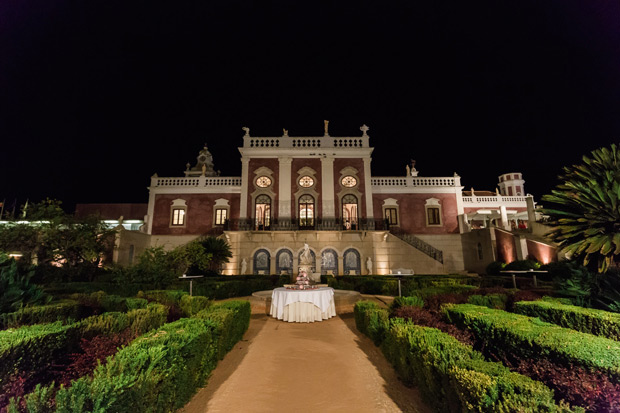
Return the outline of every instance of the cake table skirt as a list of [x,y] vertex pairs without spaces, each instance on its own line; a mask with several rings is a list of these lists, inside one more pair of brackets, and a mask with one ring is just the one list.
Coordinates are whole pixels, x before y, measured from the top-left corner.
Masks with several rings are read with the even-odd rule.
[[285,288],[277,288],[273,291],[270,311],[270,315],[280,320],[291,322],[312,322],[326,320],[336,315],[333,288],[321,288],[309,291],[286,290]]

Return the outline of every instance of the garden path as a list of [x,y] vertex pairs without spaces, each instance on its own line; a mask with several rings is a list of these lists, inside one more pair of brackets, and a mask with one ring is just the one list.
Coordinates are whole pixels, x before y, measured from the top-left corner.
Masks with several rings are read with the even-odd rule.
[[356,329],[353,314],[345,314],[317,323],[289,323],[277,320],[263,314],[253,314],[249,328],[244,337],[218,365],[208,382],[180,412],[184,413],[229,412],[431,412],[423,402],[417,389],[404,386],[398,379],[393,368],[369,338],[360,334]]

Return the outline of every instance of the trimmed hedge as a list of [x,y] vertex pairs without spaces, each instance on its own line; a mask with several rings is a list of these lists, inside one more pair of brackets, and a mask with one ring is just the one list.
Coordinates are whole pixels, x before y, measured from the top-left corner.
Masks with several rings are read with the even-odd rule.
[[73,300],[63,300],[58,302],[40,306],[26,307],[16,312],[0,314],[0,330],[8,328],[14,328],[26,325],[49,323],[57,321],[62,321],[75,320],[81,318],[81,311],[79,303]]
[[186,292],[178,290],[151,290],[149,291],[141,292],[139,296],[148,300],[154,301],[171,307],[176,307],[180,310],[182,315],[186,317],[190,317],[211,306],[212,301],[203,296],[191,296]]
[[358,291],[365,294],[376,294],[398,296],[398,280],[401,279],[401,292],[403,296],[412,296],[421,289],[440,287],[448,287],[455,286],[457,290],[462,285],[480,286],[485,280],[479,277],[474,277],[462,275],[418,275],[399,277],[386,275],[384,276],[322,276],[329,286],[337,289],[352,290]]
[[91,338],[98,335],[119,332],[129,327],[133,329],[138,335],[164,324],[168,310],[162,305],[152,305],[147,308],[134,310],[128,313],[112,312],[96,316],[92,316],[72,324],[64,325],[60,322],[36,325],[0,331],[0,384],[16,371],[30,371],[35,373],[41,369],[45,369],[56,359],[77,351],[82,338]]
[[437,295],[446,294],[458,294],[475,290],[479,287],[471,285],[449,285],[446,286],[429,287],[413,291],[407,295],[419,297],[423,299],[429,297]]
[[508,294],[489,294],[487,295],[472,295],[468,297],[468,303],[471,304],[488,307],[488,308],[505,310],[507,305],[508,299]]
[[417,296],[404,296],[400,297],[395,297],[393,301],[390,304],[389,308],[391,312],[399,308],[404,306],[423,307],[424,305],[424,300]]
[[47,368],[49,363],[56,358],[78,350],[79,329],[77,324],[64,325],[59,321],[53,323],[28,326],[0,331],[0,385],[11,375],[16,372],[27,371],[35,373]]
[[376,340],[371,335],[379,330],[371,324],[383,324],[379,317],[372,317],[381,310],[376,303],[367,301],[356,304],[355,309],[356,328],[376,341],[382,341],[381,348],[385,356],[392,364],[399,375],[406,383],[418,385],[426,399],[438,411],[543,411],[552,412],[571,411],[567,407],[556,405],[553,398],[553,391],[541,383],[519,374],[513,373],[501,364],[485,361],[483,355],[438,329],[418,326],[399,318],[391,319],[384,330],[380,340]]
[[544,301],[529,301],[525,302],[519,302],[514,304],[514,312],[520,314],[533,317],[538,317],[543,320],[564,327],[587,333],[620,341],[620,314],[608,312],[603,310],[591,309],[563,304],[558,302]]
[[173,411],[183,406],[203,383],[217,363],[217,346],[212,327],[200,319],[181,319],[144,335],[122,349],[104,365],[100,365],[95,371],[92,379],[85,377],[78,380],[69,388],[61,388],[56,395],[56,405],[58,410],[67,411],[153,412],[164,412]]
[[107,364],[98,366],[92,378],[84,377],[72,383],[72,387],[60,389],[56,396],[56,407],[61,411],[167,412],[176,410],[186,404],[215,367],[218,361],[242,336],[249,324],[251,311],[249,302],[231,301],[214,306],[198,313],[195,318],[186,318],[167,324],[156,330],[141,336],[108,360]]
[[449,321],[470,330],[491,349],[500,353],[515,354],[523,358],[542,358],[568,365],[574,363],[590,370],[603,372],[615,380],[620,380],[620,342],[605,338],[560,327],[534,318],[470,304],[446,305],[443,310]]
[[382,346],[382,351],[405,381],[417,385],[428,402],[438,411],[548,411],[569,411],[569,409],[555,404],[553,397],[553,391],[543,384],[520,374],[514,373],[500,363],[487,362],[481,354],[447,334],[433,328],[417,326],[399,319],[393,319]]
[[357,301],[354,307],[354,314],[356,325],[359,331],[371,338],[376,345],[380,345],[385,336],[386,329],[388,328],[389,322],[388,320],[389,314],[388,310],[380,308],[377,303],[370,301]]
[[231,301],[219,304],[198,313],[195,317],[200,319],[212,321],[214,330],[218,344],[218,358],[222,360],[226,353],[231,350],[234,346],[243,336],[249,325],[251,313],[251,307],[249,301]]

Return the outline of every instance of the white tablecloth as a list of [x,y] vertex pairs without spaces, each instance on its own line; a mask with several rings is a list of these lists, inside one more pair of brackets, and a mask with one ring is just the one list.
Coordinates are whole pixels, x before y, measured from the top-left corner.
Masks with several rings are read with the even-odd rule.
[[310,290],[289,290],[282,287],[273,289],[270,315],[281,320],[291,322],[309,322],[320,321],[327,319],[336,315],[334,299],[334,288],[326,287]]

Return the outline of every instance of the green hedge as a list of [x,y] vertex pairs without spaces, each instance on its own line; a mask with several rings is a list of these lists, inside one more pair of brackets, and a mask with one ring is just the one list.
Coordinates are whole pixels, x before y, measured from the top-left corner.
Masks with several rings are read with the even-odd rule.
[[195,296],[191,296],[186,292],[178,290],[148,290],[150,291],[141,292],[139,296],[148,300],[154,301],[169,306],[174,306],[179,308],[183,316],[190,317],[211,306],[212,302],[206,297],[197,295]]
[[383,276],[322,276],[328,285],[336,289],[353,290],[366,294],[376,294],[398,296],[398,280],[401,279],[401,294],[404,296],[413,296],[415,292],[421,289],[440,287],[448,287],[455,286],[458,291],[458,286],[470,285],[474,288],[479,286],[484,281],[483,278],[460,275],[417,275],[401,277],[397,277],[387,275]]
[[389,314],[388,310],[380,308],[379,305],[374,302],[368,301],[357,301],[354,307],[354,314],[356,325],[359,331],[371,338],[376,345],[380,345],[385,336],[385,332],[389,324],[388,318]]
[[423,307],[424,305],[424,300],[417,296],[404,296],[400,297],[395,297],[393,301],[389,305],[390,313],[399,308],[404,306]]
[[198,388],[202,386],[206,379],[226,350],[232,348],[248,327],[251,313],[249,302],[231,301],[214,306],[198,313],[195,318],[185,318],[165,325],[136,339],[128,346],[122,349],[105,364],[96,369],[92,378],[85,377],[73,382],[71,387],[59,389],[56,398],[56,407],[62,411],[161,412],[174,411],[187,403]]
[[11,374],[21,371],[28,371],[36,374],[42,370],[46,369],[53,360],[70,353],[77,351],[79,339],[79,330],[77,324],[64,325],[61,321],[51,323],[28,326],[0,331],[0,386],[4,383]]
[[81,338],[90,338],[102,334],[116,333],[131,327],[138,335],[160,326],[166,321],[167,309],[164,305],[152,305],[145,309],[133,310],[128,313],[112,312],[86,318],[80,321],[66,325],[59,322],[22,327],[18,329],[11,329],[0,331],[0,384],[16,371],[30,371],[36,374],[39,370],[47,368],[56,359],[77,351]]
[[450,285],[446,286],[440,286],[423,288],[418,290],[411,291],[407,295],[411,296],[415,296],[419,297],[423,299],[429,297],[437,295],[446,294],[458,294],[471,291],[477,289],[478,287],[471,285]]
[[102,291],[99,291],[88,294],[84,293],[75,293],[70,295],[70,298],[78,302],[83,306],[92,308],[99,309],[103,312],[125,312],[129,310],[140,308],[146,308],[147,301],[143,299],[122,297],[118,295],[112,295]]
[[232,301],[219,304],[198,313],[195,317],[200,319],[212,321],[215,335],[216,335],[218,346],[218,358],[222,360],[226,353],[231,350],[234,346],[243,336],[249,325],[251,313],[251,307],[249,301]]
[[620,314],[594,309],[589,309],[570,305],[566,305],[558,302],[540,301],[526,301],[514,303],[514,312],[520,314],[533,317],[538,317],[543,320],[564,327],[587,333],[620,341]]
[[0,330],[8,328],[15,328],[20,326],[45,323],[49,323],[57,321],[66,321],[79,319],[81,316],[81,309],[79,303],[73,300],[63,300],[58,302],[40,306],[26,307],[16,312],[0,314]]
[[426,400],[438,411],[478,411],[482,412],[493,411],[568,411],[570,410],[556,405],[553,398],[553,391],[541,383],[519,374],[513,372],[499,363],[487,362],[481,354],[447,334],[433,328],[417,326],[401,319],[392,319],[381,348],[386,357],[393,365],[405,382],[414,383],[419,387]]
[[508,300],[508,295],[504,294],[489,294],[487,295],[472,295],[468,297],[468,303],[470,304],[488,307],[488,308],[505,310]]
[[72,411],[147,412],[167,412],[176,410],[189,401],[196,389],[203,385],[206,378],[217,364],[217,345],[212,327],[202,320],[184,318],[172,323],[167,324],[135,340],[128,346],[123,348],[104,365],[100,365],[95,371],[92,379],[85,377],[74,382],[71,387],[59,389],[56,398],[57,410]]
[[564,328],[530,317],[468,304],[446,305],[443,309],[448,320],[460,326],[471,330],[478,339],[483,341],[489,348],[500,353],[512,353],[524,358],[543,358],[568,365],[573,363],[595,371],[603,372],[616,380],[620,380],[620,342]]

